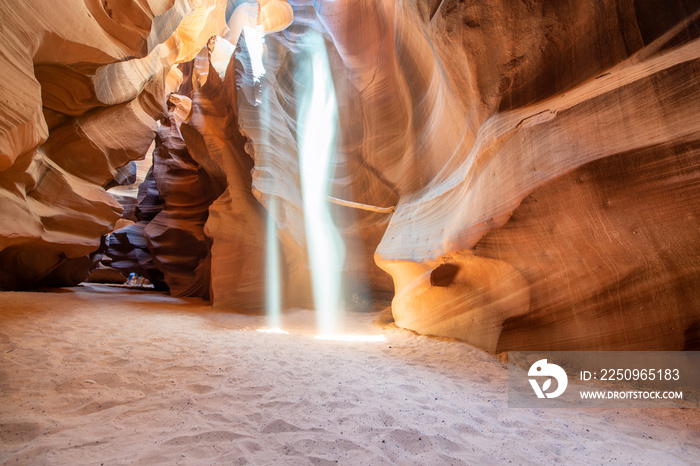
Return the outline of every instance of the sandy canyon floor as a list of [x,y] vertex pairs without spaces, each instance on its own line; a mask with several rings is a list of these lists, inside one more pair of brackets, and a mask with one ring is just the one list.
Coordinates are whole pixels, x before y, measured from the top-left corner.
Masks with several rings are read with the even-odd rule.
[[352,333],[385,334],[385,342],[333,342],[314,339],[313,313],[301,310],[284,315],[289,335],[262,334],[254,330],[264,326],[264,318],[213,310],[201,301],[177,299],[158,293],[103,286],[85,286],[42,293],[0,293],[0,464],[106,465],[111,464],[369,464],[507,464],[532,463],[697,464],[700,460],[700,409],[536,410],[507,408],[507,367],[497,359],[465,344],[422,337],[393,327],[382,328],[373,323],[377,314],[350,315],[348,327]]

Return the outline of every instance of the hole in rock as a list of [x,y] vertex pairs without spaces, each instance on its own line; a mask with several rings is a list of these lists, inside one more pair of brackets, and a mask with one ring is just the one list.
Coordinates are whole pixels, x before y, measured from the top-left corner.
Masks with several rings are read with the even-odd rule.
[[454,281],[459,270],[459,266],[455,264],[447,263],[439,266],[431,273],[430,282],[432,286],[438,286],[445,287],[451,285]]

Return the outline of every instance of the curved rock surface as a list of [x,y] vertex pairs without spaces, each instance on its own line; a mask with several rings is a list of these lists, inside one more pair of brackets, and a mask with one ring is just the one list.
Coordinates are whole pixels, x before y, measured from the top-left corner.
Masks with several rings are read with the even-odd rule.
[[99,248],[101,236],[110,231],[120,215],[121,206],[103,190],[115,185],[115,179],[128,180],[129,176],[122,167],[144,156],[154,137],[157,119],[166,114],[165,97],[179,86],[178,76],[170,73],[171,66],[196,54],[212,33],[223,33],[225,0],[145,0],[120,1],[72,0],[57,3],[44,0],[25,2],[13,0],[4,4],[0,16],[4,31],[0,35],[0,66],[4,71],[0,92],[3,104],[0,114],[0,282],[0,288],[15,289],[46,285],[74,285],[86,278],[92,265],[86,256]]
[[[699,282],[697,254],[690,232],[698,227],[695,153],[700,126],[695,110],[699,98],[696,74],[700,52],[697,2],[680,1],[663,4],[609,1],[597,2],[420,2],[413,4],[384,1],[314,2],[314,10],[305,2],[292,2],[298,19],[279,40],[284,49],[299,52],[297,40],[307,26],[326,32],[343,121],[335,196],[377,206],[398,205],[375,252],[376,263],[392,275],[396,292],[392,307],[398,325],[424,333],[456,337],[493,352],[518,349],[682,349],[697,344],[698,297],[687,285]],[[274,155],[266,162],[264,131],[247,130],[256,148],[254,182],[262,200],[276,189],[265,180],[285,179],[280,173],[294,173],[294,155]],[[300,59],[275,49],[277,116],[294,134],[294,88],[301,85],[290,72]],[[365,224],[349,222],[353,238],[365,245],[372,244],[368,231],[385,229],[376,217]],[[281,190],[286,201],[297,207],[294,185]],[[294,145],[275,140],[271,153]],[[251,122],[262,111],[254,108],[243,121]],[[261,95],[244,92],[251,107]]]
[[234,308],[243,311],[259,312],[264,308],[265,264],[265,222],[264,209],[252,194],[250,173],[254,162],[245,150],[246,138],[242,135],[238,124],[237,95],[233,68],[235,60],[230,61],[229,69],[222,79],[210,63],[208,49],[195,62],[193,77],[194,84],[192,114],[189,122],[181,124],[181,132],[191,156],[208,174],[221,194],[209,208],[204,233],[211,242],[211,297],[215,306]]
[[[110,233],[106,238],[106,249],[101,263],[105,266],[116,270],[127,276],[131,273],[135,273],[148,279],[157,290],[168,290],[168,285],[165,280],[163,272],[159,269],[148,246],[148,242],[143,232],[149,224],[163,209],[164,201],[158,190],[152,166],[138,189],[138,203],[135,208],[136,222],[130,222]],[[119,222],[126,222],[124,219]]]
[[484,2],[477,4],[442,2],[433,12],[402,10],[396,20],[399,37],[418,27],[424,34],[412,34],[416,43],[401,49],[410,41],[397,40],[397,56],[406,82],[413,93],[412,125],[421,129],[411,140],[409,161],[426,160],[422,170],[386,166],[382,173],[396,173],[401,199],[376,255],[377,263],[393,276],[396,288],[393,309],[397,324],[424,333],[456,337],[493,352],[533,349],[682,349],[697,344],[698,295],[687,287],[700,281],[700,257],[690,231],[698,228],[697,149],[700,121],[694,109],[700,104],[700,91],[696,76],[700,59],[698,3],[680,1],[662,5],[641,2]]
[[180,133],[180,126],[189,114],[191,103],[187,97],[171,96],[171,102],[175,103],[167,120],[163,120],[158,130],[154,155],[153,175],[160,195],[163,200],[163,208],[149,222],[143,231],[156,268],[160,270],[171,294],[175,296],[194,296],[208,298],[211,278],[209,248],[204,233],[204,225],[209,215],[208,210],[213,201],[221,195],[223,188],[221,180],[213,179],[190,155]]

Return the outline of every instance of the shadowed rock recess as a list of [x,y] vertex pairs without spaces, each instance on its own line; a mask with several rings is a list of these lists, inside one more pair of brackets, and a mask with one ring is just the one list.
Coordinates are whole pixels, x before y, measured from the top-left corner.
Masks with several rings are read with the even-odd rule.
[[[347,306],[368,310],[376,300],[391,299],[395,324],[421,333],[458,338],[493,353],[511,350],[698,350],[700,341],[700,1],[602,0],[457,1],[445,0],[226,1],[222,0],[10,1],[0,10],[3,79],[0,86],[0,289],[76,285],[88,277],[101,241],[108,246],[103,262],[123,272],[138,272],[174,295],[208,297],[214,306],[258,313],[265,308],[265,234],[268,209],[274,213],[280,247],[284,308],[312,306],[297,141],[298,97],[312,85],[304,39],[311,29],[324,35],[340,114],[331,195],[347,203],[331,207],[347,248],[344,281]],[[132,161],[145,157],[155,137],[154,165],[139,194],[137,222],[113,232],[123,208],[104,188],[133,181]],[[264,75],[256,81],[241,29],[258,24],[265,34]],[[352,203],[387,209],[359,210]]]

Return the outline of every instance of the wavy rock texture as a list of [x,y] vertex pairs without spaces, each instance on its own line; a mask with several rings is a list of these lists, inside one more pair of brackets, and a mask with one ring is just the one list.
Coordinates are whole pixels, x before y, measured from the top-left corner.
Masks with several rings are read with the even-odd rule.
[[[691,288],[698,280],[698,255],[690,232],[697,228],[697,205],[695,147],[700,126],[697,116],[698,4],[680,1],[661,6],[648,2],[607,2],[424,2],[396,4],[388,1],[292,2],[295,22],[281,34],[267,37],[266,74],[260,83],[253,82],[245,53],[239,54],[239,125],[250,140],[248,151],[255,161],[251,187],[262,204],[269,207],[272,199],[279,205],[277,221],[288,289],[309,289],[298,175],[296,97],[305,84],[296,73],[304,66],[303,36],[310,27],[326,34],[341,116],[333,197],[375,206],[397,205],[394,216],[356,211],[346,218],[347,207],[333,207],[347,244],[352,245],[345,271],[370,278],[368,286],[376,294],[390,289],[381,273],[365,259],[376,249],[375,262],[392,276],[395,292],[392,308],[398,325],[424,333],[456,337],[493,352],[522,349],[679,349],[697,344],[698,296]],[[241,182],[248,193],[247,164],[239,165]],[[301,298],[287,295],[287,304]]]
[[[255,162],[252,174],[252,188],[257,199],[274,215],[282,254],[282,277],[285,307],[313,306],[299,171],[298,124],[297,119],[298,97],[308,91],[312,84],[311,80],[303,78],[304,73],[310,77],[311,61],[304,38],[312,30],[325,31],[312,6],[301,2],[293,2],[294,23],[282,33],[266,36],[265,73],[256,84],[252,78],[252,67],[245,47],[238,55],[239,123],[242,131],[250,140],[249,151]],[[335,159],[336,168],[332,189],[333,197],[369,205],[392,206],[398,198],[379,173],[369,164],[362,150],[363,131],[363,112],[360,94],[345,74],[346,70],[332,42],[326,41],[335,87],[338,95],[339,117]],[[392,288],[390,277],[374,264],[373,255],[389,220],[389,215],[332,205],[332,212],[345,242],[346,254],[343,277],[346,307],[366,310],[372,306],[371,299],[390,299]],[[276,209],[269,209],[274,201]]]
[[[283,64],[277,73],[267,72],[258,85],[253,82],[250,62],[245,52],[238,55],[240,62],[238,85],[241,95],[238,101],[240,116],[238,120],[242,130],[250,139],[249,147],[255,164],[252,168],[251,188],[257,200],[270,212],[278,214],[273,220],[276,226],[280,250],[282,251],[281,277],[284,297],[283,301],[286,307],[313,307],[307,251],[299,173],[298,151],[294,129],[294,115],[287,112],[294,112],[294,100],[285,108],[282,104],[286,98],[294,99],[294,89],[284,86],[286,79],[293,78]],[[274,70],[283,58],[276,56],[280,53],[286,56],[288,52],[275,39],[275,35],[266,39],[268,51],[265,62],[266,69]],[[271,209],[272,202],[276,203],[276,210]],[[278,82],[277,74],[283,77]],[[275,93],[285,96],[280,99]],[[263,219],[268,218],[266,213]]]
[[[292,2],[296,22],[281,35],[268,38],[266,68],[276,73],[264,76],[260,90],[242,72],[241,126],[252,142],[255,167],[252,186],[263,205],[278,197],[284,206],[278,220],[287,263],[304,269],[302,229],[295,148],[298,81],[293,71],[303,64],[302,36],[309,26],[326,33],[342,119],[333,196],[374,206],[398,205],[389,223],[379,215],[339,223],[346,231],[346,241],[374,250],[372,230],[383,236],[375,254],[376,263],[393,277],[395,292],[392,308],[398,325],[424,333],[456,337],[493,352],[521,349],[683,349],[697,345],[698,295],[689,284],[698,283],[698,256],[691,231],[697,229],[696,146],[700,125],[695,111],[698,103],[698,3],[678,1],[661,6],[650,2],[463,2],[453,1],[405,3],[362,1]],[[352,270],[360,254],[353,254],[346,267]],[[382,277],[369,267],[368,276]]]
[[167,114],[165,99],[179,84],[178,72],[171,72],[172,65],[195,55],[212,33],[222,33],[225,28],[223,0],[140,0],[124,1],[70,0],[58,3],[42,0],[23,2],[13,0],[4,4],[0,16],[3,27],[0,43],[3,52],[0,63],[5,75],[0,87],[3,104],[0,123],[0,287],[11,289],[45,285],[69,285],[78,283],[86,277],[91,266],[87,256],[99,247],[101,236],[109,232],[119,218],[121,207],[103,189],[129,180],[130,161],[144,157],[154,137],[157,119]]
[[209,249],[204,233],[204,225],[208,217],[208,209],[212,202],[221,195],[223,188],[221,180],[212,178],[189,154],[179,130],[182,123],[189,114],[191,103],[188,98],[173,95],[170,100],[174,103],[168,119],[162,122],[158,130],[154,155],[153,173],[158,191],[164,202],[162,210],[153,217],[143,231],[156,267],[162,272],[171,294],[175,296],[195,296],[208,298],[211,278]]
[[[281,273],[284,307],[313,307],[299,173],[296,112],[297,98],[311,83],[298,77],[299,69],[310,67],[310,57],[304,52],[304,33],[312,26],[321,28],[312,7],[304,6],[293,11],[298,22],[295,30],[283,35],[271,35],[266,38],[265,66],[268,71],[258,82],[254,80],[248,52],[242,39],[226,70],[219,66],[230,49],[220,41],[210,42],[210,51],[204,51],[186,71],[194,88],[192,92],[193,109],[190,120],[180,127],[188,150],[197,163],[226,189],[210,208],[205,233],[211,242],[212,272],[212,300],[215,306],[259,312],[265,308],[265,259],[266,247],[265,226],[267,221],[275,222],[281,251]],[[349,251],[345,266],[345,291],[349,306],[367,309],[372,306],[369,298],[390,296],[392,286],[389,276],[374,264],[373,255],[389,220],[389,215],[355,210],[336,206],[334,212]],[[334,195],[362,203],[395,203],[397,196],[373,169],[365,164],[358,143],[362,138],[360,97],[356,89],[338,72],[336,86],[344,89],[347,99],[340,102],[342,118],[340,123],[359,132],[342,132],[337,147],[337,174],[333,189]],[[343,66],[331,43],[327,43],[331,59]],[[265,208],[276,216],[269,221]],[[223,45],[228,52],[218,50]]]
[[215,306],[232,308],[242,311],[261,312],[264,308],[265,271],[264,267],[265,241],[265,222],[264,209],[252,194],[250,173],[254,162],[245,151],[246,139],[241,133],[238,125],[237,94],[232,60],[223,80],[210,64],[209,52],[206,48],[195,61],[193,75],[192,113],[189,122],[181,124],[181,133],[191,156],[207,173],[220,195],[209,208],[204,234],[211,242],[211,298]]
[[[697,2],[682,2],[660,5],[649,2],[493,2],[467,3],[446,1],[413,9],[400,7],[396,12],[396,54],[402,82],[410,89],[403,102],[411,102],[410,124],[397,123],[410,135],[403,162],[379,170],[396,183],[401,199],[376,255],[377,263],[393,275],[396,291],[392,309],[398,325],[424,333],[456,337],[493,352],[532,349],[686,349],[697,344],[700,297],[692,286],[700,281],[700,258],[693,232],[697,230],[699,205],[697,148],[700,124],[696,110],[700,100],[697,72],[700,62]],[[418,160],[424,161],[420,171],[409,167]]]
[[149,224],[163,209],[165,203],[158,190],[153,168],[152,166],[138,189],[138,202],[135,208],[136,223],[132,222],[110,233],[106,238],[106,249],[101,264],[118,271],[127,276],[133,272],[146,278],[159,290],[168,290],[168,285],[165,280],[163,272],[155,262],[144,233]]

